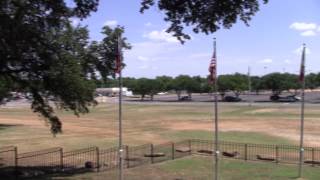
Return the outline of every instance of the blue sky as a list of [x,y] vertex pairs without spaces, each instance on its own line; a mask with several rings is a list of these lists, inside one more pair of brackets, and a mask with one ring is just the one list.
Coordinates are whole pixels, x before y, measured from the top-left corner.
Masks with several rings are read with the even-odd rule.
[[137,77],[153,77],[161,75],[175,76],[182,74],[206,76],[208,73],[208,67],[212,51],[212,41],[213,37],[217,37],[218,74],[223,74],[239,72],[242,73],[247,73],[248,66],[251,66],[251,75],[261,75],[272,72],[288,72],[298,74],[301,55],[299,49],[303,43],[306,43],[308,50],[306,62],[306,68],[307,72],[320,72],[320,15],[319,11],[320,7],[320,0],[272,0],[266,5],[262,5],[259,12],[254,16],[248,28],[240,20],[230,29],[221,29],[212,35],[196,34],[192,33],[187,27],[187,31],[192,36],[192,40],[188,41],[182,46],[174,37],[164,31],[168,24],[163,19],[163,13],[153,7],[144,14],[139,14],[140,0],[101,0],[98,11],[94,13],[88,18],[82,21],[77,20],[73,20],[75,24],[88,25],[90,32],[90,36],[92,40],[100,40],[103,38],[100,32],[102,27],[106,24],[113,26],[120,25],[125,27],[125,35],[133,47],[130,51],[126,51],[124,60],[127,65],[123,72],[124,76]]

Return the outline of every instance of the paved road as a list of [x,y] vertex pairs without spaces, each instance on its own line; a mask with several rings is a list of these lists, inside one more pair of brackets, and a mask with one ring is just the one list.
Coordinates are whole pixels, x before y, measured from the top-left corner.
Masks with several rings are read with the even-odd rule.
[[[124,97],[124,103],[137,104],[141,104],[141,103],[145,104],[170,103],[170,104],[175,103],[179,104],[184,103],[198,103],[213,102],[213,96],[209,94],[193,94],[192,96],[192,100],[190,101],[177,101],[177,95],[173,94],[170,94],[166,95],[157,95],[154,97],[154,101],[150,101],[149,97],[145,98],[145,101],[141,101],[140,97],[139,96],[135,97]],[[262,93],[258,95],[254,94],[250,95],[239,95],[242,100],[241,102],[237,102],[237,104],[241,105],[242,104],[246,104],[249,102],[262,103],[265,105],[269,104],[271,105],[277,103],[269,101],[270,93]],[[28,100],[24,99],[19,99],[21,100],[11,101],[4,105],[0,105],[0,108],[7,108],[26,107],[30,107],[30,103]],[[320,92],[306,92],[306,96],[305,97],[306,103],[315,104],[320,104]],[[103,101],[99,100],[101,102],[113,103],[117,103],[119,98],[115,97],[102,97]],[[282,104],[297,104],[300,102],[290,103],[283,103],[282,101]],[[284,93],[283,96],[290,95],[289,93]],[[219,101],[221,101],[221,97],[219,95],[218,97]]]
[[[242,100],[242,102],[260,102],[262,103],[267,102],[271,102],[269,98],[271,94],[269,93],[261,93],[257,95],[256,94],[246,95],[244,94],[239,96]],[[166,95],[156,95],[154,98],[154,102],[178,102],[177,99],[177,95],[173,94],[170,94]],[[213,96],[209,94],[193,94],[192,97],[192,101],[189,102],[211,102],[213,101]],[[305,99],[306,103],[320,103],[320,92],[306,92]],[[130,102],[141,101],[139,97],[125,97],[124,100]],[[280,96],[284,96],[291,95],[290,93],[284,93]],[[149,97],[145,98],[145,101],[149,101]],[[221,96],[218,96],[218,100],[221,101]],[[187,102],[189,101],[181,101],[183,102]],[[229,94],[227,95],[231,95],[233,94]]]

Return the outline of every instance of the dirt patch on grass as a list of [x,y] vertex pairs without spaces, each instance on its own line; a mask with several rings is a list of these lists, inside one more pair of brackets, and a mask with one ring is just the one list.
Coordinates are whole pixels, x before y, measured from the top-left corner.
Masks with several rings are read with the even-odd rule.
[[249,111],[250,114],[267,113],[276,112],[280,111],[278,110],[280,109],[270,108],[266,108],[264,109],[260,109]]

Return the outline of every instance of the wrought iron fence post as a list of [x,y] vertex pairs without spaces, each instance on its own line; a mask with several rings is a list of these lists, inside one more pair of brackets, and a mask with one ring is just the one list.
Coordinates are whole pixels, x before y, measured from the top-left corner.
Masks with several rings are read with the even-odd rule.
[[18,174],[18,172],[17,174],[18,168],[18,151],[17,147],[14,147],[14,175],[16,179]]
[[276,144],[276,162],[278,165],[279,161],[279,148]]
[[190,151],[189,150],[189,155],[193,154],[192,153],[192,144],[191,140],[188,140],[188,147]]
[[315,161],[315,156],[314,158],[315,153],[314,155],[315,151],[314,153],[315,149],[313,147],[312,149],[312,165],[314,168],[315,164],[314,165]]
[[126,152],[126,156],[125,160],[127,161],[127,168],[130,168],[130,164],[129,155],[129,147],[127,144],[125,147]]
[[175,146],[173,141],[172,143],[172,160],[176,159],[175,158]]
[[152,143],[150,148],[151,152],[150,151],[151,155],[150,153],[151,158],[151,162],[153,165],[154,161],[153,157],[154,151],[154,147]]
[[245,154],[244,159],[247,160],[248,152],[247,154],[248,144],[245,144]]
[[17,147],[14,147],[14,166],[17,167],[18,165],[18,156]]
[[100,170],[100,156],[99,147],[97,147],[95,148],[96,156],[96,162],[97,166],[96,169],[97,167],[97,172],[101,171]]
[[60,151],[60,167],[62,171],[64,167],[63,162],[63,148],[60,148],[59,153]]

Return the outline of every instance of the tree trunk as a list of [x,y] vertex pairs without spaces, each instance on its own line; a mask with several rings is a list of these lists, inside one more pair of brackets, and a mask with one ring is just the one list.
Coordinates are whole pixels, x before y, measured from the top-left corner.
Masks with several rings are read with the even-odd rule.
[[141,96],[141,101],[143,101],[145,96],[143,93]]
[[150,98],[152,102],[154,98],[154,94],[151,94],[150,97]]

